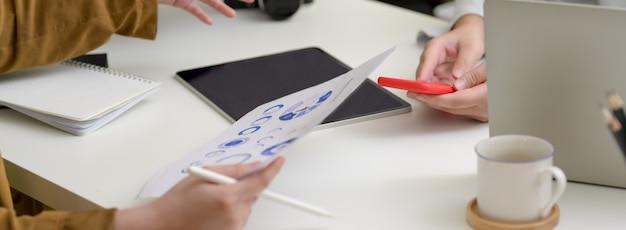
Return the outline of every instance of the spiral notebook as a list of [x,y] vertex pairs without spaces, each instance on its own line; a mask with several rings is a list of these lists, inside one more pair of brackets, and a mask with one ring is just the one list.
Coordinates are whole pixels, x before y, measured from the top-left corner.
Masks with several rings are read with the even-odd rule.
[[86,135],[102,127],[159,89],[161,84],[138,76],[74,60],[70,60],[62,63],[3,74],[0,78],[0,104],[75,135]]

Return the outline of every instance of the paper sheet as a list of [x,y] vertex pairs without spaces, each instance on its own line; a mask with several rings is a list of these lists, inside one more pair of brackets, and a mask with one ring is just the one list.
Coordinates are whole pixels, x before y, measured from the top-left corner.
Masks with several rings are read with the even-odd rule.
[[311,131],[319,124],[365,80],[396,48],[391,48],[350,71],[321,84],[294,93],[259,106],[241,118],[221,134],[206,144],[163,169],[147,182],[138,197],[159,197],[188,175],[187,168],[193,165],[215,165],[248,163],[256,161],[262,162],[259,168],[264,167],[275,159],[281,151]]

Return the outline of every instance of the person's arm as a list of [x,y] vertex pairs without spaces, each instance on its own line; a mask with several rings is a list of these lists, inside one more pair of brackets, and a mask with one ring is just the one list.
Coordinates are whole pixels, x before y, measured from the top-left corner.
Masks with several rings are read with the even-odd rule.
[[98,209],[74,212],[56,211],[45,211],[35,216],[22,215],[18,217],[14,211],[8,182],[2,158],[0,154],[0,229],[15,230],[79,229],[92,230],[138,230],[149,229],[153,230],[168,229],[240,230],[244,227],[250,214],[252,206],[256,201],[259,195],[270,183],[280,170],[284,162],[284,157],[279,157],[266,167],[254,173],[246,175],[257,166],[258,162],[250,164],[232,165],[205,167],[208,169],[224,175],[236,178],[247,175],[236,184],[222,185],[214,184],[198,177],[190,176],[181,181],[163,196],[146,205],[134,208],[120,210],[114,209]]
[[0,73],[60,62],[81,55],[106,43],[114,33],[122,35],[148,39],[152,39],[156,36],[157,0],[99,0],[83,1],[61,0],[50,1],[30,0],[3,0],[0,4]]

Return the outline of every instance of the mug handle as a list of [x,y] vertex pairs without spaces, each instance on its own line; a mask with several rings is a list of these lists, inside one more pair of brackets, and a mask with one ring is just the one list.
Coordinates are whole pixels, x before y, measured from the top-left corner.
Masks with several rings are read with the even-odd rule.
[[551,199],[548,201],[546,206],[545,206],[540,214],[541,219],[545,219],[551,212],[553,207],[564,192],[566,187],[567,181],[566,177],[563,171],[559,168],[555,166],[551,166],[551,167],[545,169],[543,173],[550,173],[555,178],[557,185],[554,191],[553,191]]

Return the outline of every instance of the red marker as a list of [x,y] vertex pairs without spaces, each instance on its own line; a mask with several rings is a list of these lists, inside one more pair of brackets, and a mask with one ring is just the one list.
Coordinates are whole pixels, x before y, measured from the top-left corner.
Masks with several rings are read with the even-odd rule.
[[407,90],[413,92],[425,94],[442,94],[451,93],[455,91],[454,87],[450,85],[445,84],[441,83],[429,82],[412,80],[392,78],[381,76],[378,79],[378,84],[381,86],[394,88]]

